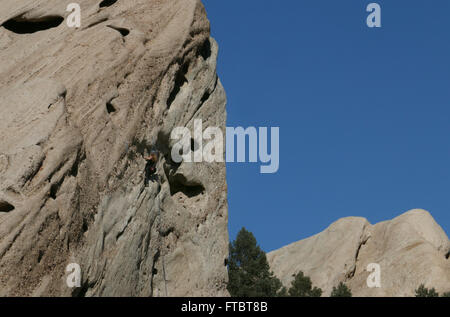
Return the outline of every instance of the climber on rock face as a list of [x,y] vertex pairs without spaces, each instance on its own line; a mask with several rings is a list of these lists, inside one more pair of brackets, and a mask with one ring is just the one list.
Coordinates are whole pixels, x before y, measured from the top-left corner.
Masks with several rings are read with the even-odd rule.
[[159,155],[157,151],[153,150],[152,149],[149,156],[143,158],[147,161],[145,168],[145,186],[148,186],[149,181],[156,172],[156,166],[158,161]]

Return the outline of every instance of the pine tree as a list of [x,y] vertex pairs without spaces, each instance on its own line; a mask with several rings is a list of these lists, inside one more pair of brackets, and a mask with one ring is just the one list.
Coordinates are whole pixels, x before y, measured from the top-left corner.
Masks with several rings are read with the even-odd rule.
[[333,287],[330,297],[352,297],[352,294],[350,289],[342,282],[337,286],[339,287]]
[[230,243],[230,253],[228,265],[229,281],[227,289],[232,297],[269,297],[282,296],[285,292],[279,279],[274,276],[269,267],[265,252],[258,246],[255,238],[252,233],[242,228],[238,234],[234,242]]
[[421,284],[418,289],[415,290],[415,296],[418,297],[439,297],[439,293],[436,292],[435,288],[431,288],[431,289],[426,288],[424,284]]
[[290,297],[319,297],[322,295],[322,291],[320,288],[314,287],[313,289],[311,280],[307,275],[306,277],[302,271],[300,271],[295,275],[294,279],[291,283],[291,286],[288,292]]

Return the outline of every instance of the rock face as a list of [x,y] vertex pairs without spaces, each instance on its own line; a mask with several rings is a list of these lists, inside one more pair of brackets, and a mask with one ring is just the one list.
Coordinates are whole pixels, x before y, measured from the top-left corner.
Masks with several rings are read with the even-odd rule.
[[[169,156],[173,145],[169,135],[174,127],[192,127],[194,119],[202,119],[204,129],[211,125],[225,129],[226,113],[226,96],[216,73],[217,43],[210,37],[209,26],[203,5],[197,0],[164,0],[104,1],[80,0],[81,28],[71,28],[66,23],[70,14],[65,8],[73,1],[50,0],[3,0],[0,4],[0,117],[2,121],[0,140],[0,296],[226,296],[227,273],[224,261],[228,254],[227,211],[227,194],[224,163],[174,163]],[[148,187],[144,186],[144,156],[153,146],[162,153],[157,169],[159,181],[151,181]],[[68,288],[66,266],[71,263],[79,264],[81,271],[81,288]]]
[[[289,245],[268,254],[268,261],[276,276],[280,278],[285,286],[289,287],[294,274],[300,271],[311,277],[313,284],[323,289],[323,296],[329,296],[333,287],[344,281],[351,290],[354,296],[414,296],[414,292],[420,284],[424,283],[427,287],[434,287],[441,292],[450,291],[450,242],[442,228],[437,224],[429,213],[423,210],[412,210],[392,220],[372,225],[365,219],[353,217],[340,219],[324,231],[312,237]],[[381,287],[369,288],[366,281],[373,271],[367,271],[368,267],[372,263],[380,264],[381,279]]]

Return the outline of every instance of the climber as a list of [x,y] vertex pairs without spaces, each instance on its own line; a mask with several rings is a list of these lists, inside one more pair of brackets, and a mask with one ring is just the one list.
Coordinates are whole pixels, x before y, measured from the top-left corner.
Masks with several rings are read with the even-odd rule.
[[147,161],[145,168],[145,186],[148,186],[149,181],[156,172],[156,166],[158,161],[159,155],[159,154],[156,150],[152,150],[149,156],[143,158]]

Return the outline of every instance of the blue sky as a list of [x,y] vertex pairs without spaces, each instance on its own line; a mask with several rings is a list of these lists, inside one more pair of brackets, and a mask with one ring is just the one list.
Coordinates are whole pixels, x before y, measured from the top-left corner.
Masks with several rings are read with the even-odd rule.
[[418,1],[414,0],[378,1],[382,9],[382,29],[369,29],[366,24],[366,6],[372,1],[300,0],[203,0],[211,22],[212,34],[220,45],[218,72],[228,96],[228,126],[280,126],[280,170],[274,175],[259,174],[259,164],[228,163],[227,170],[230,238],[234,239],[242,225],[253,232],[264,251],[269,251],[320,232],[337,219],[348,216],[363,216],[373,223],[392,218],[412,208],[428,209],[448,234],[450,225],[450,25],[448,17],[450,6],[449,0]]

